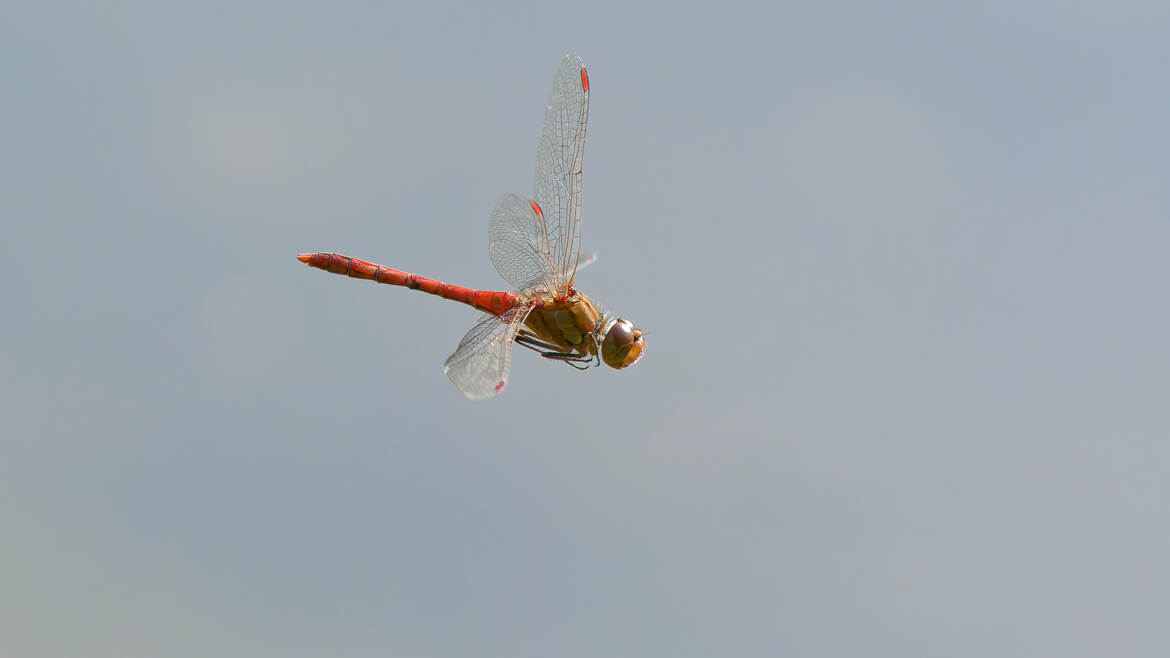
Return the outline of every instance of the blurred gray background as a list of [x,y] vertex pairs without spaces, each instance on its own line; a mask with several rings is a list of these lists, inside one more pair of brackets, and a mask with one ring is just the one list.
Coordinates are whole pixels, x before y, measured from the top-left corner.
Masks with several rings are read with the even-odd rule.
[[[977,10],[920,2],[682,6],[676,3],[277,3],[7,3],[0,10],[0,260],[5,266],[0,352],[0,656],[96,656],[1006,656],[1165,656],[1170,600],[1168,261],[1170,178],[1169,6],[1162,2],[985,3]],[[503,287],[485,253],[488,212],[503,192],[531,193],[535,147],[552,74],[570,50],[588,65],[593,88],[584,182],[584,249],[601,254],[577,285],[649,332],[647,356],[631,370],[578,372],[519,350],[508,390],[487,404],[464,400],[441,367],[477,314],[457,303],[308,269],[293,258],[300,251],[336,251],[478,288]]]

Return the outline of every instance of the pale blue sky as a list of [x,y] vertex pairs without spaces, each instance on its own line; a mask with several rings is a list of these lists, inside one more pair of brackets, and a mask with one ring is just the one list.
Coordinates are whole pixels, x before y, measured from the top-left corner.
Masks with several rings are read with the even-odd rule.
[[[0,257],[6,322],[0,328],[0,656],[501,656],[1161,656],[1170,604],[1169,412],[1170,140],[1166,73],[1170,11],[1164,2],[982,3],[979,9],[924,2],[680,6],[676,3],[491,4],[87,3],[8,2],[0,11]],[[477,316],[470,309],[418,293],[328,275],[297,263],[298,251],[337,251],[465,285],[502,288],[485,252],[488,214],[501,193],[530,194],[536,141],[552,76],[566,51],[584,58],[592,88],[584,183],[584,249],[601,254],[577,285],[649,332],[646,357],[630,370],[580,372],[518,352],[508,390],[488,403],[468,403],[445,378],[441,364]]]

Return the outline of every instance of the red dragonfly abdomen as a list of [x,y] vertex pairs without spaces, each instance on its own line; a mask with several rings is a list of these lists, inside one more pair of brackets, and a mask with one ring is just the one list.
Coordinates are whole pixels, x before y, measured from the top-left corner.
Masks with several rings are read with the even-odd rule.
[[520,298],[508,291],[491,291],[479,290],[451,284],[339,254],[320,252],[300,254],[296,258],[308,265],[337,274],[389,284],[402,286],[436,295],[446,299],[462,302],[484,312],[499,315],[514,307]]

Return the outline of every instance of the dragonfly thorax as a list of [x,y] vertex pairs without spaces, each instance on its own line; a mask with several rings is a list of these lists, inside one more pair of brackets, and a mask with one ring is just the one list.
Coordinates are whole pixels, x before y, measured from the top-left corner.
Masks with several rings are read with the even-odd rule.
[[575,291],[571,296],[562,295],[546,297],[538,297],[532,310],[524,322],[530,330],[545,341],[558,346],[563,352],[574,352],[583,356],[597,353],[596,331],[603,321],[603,314],[590,299],[583,294]]

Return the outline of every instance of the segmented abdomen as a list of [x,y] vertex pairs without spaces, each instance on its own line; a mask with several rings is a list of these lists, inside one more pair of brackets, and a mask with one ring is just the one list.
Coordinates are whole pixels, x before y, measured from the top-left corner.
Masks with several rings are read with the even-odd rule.
[[520,298],[508,291],[484,291],[451,284],[362,260],[333,253],[320,252],[309,254],[299,254],[297,258],[308,265],[337,274],[389,284],[402,286],[432,294],[448,299],[465,303],[487,313],[499,315],[514,307]]

